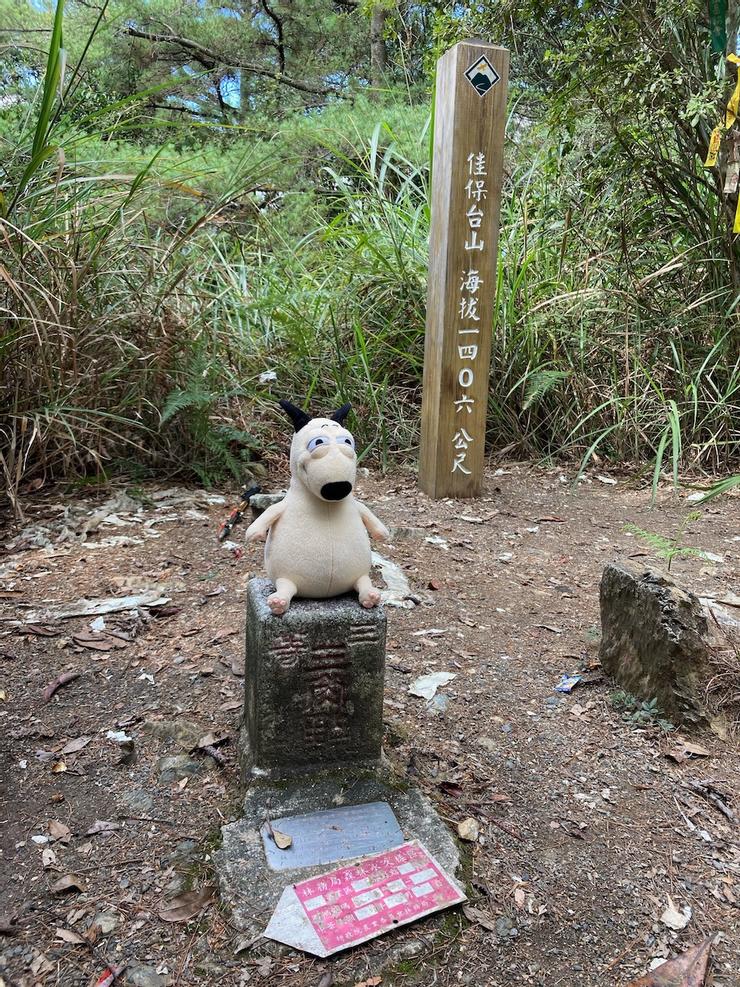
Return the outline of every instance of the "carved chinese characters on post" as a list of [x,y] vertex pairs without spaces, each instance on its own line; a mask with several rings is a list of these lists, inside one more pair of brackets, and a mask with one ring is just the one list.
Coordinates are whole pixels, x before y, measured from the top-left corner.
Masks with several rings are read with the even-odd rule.
[[284,615],[274,618],[265,601],[272,585],[266,580],[249,581],[245,675],[245,720],[248,743],[242,759],[250,771],[255,768],[278,773],[303,766],[376,760],[380,755],[382,732],[382,700],[385,650],[385,617],[381,610],[365,610],[350,596],[330,602],[301,600]]
[[[464,412],[471,415],[475,400],[469,393],[475,380],[475,374],[480,371],[477,359],[480,347],[476,340],[480,335],[479,292],[483,283],[479,268],[465,267],[462,272],[458,312],[460,323],[457,329],[457,355],[459,363],[457,381],[460,392],[454,403],[456,414]],[[469,230],[464,246],[467,252],[481,251],[485,250],[485,241],[478,236],[484,214],[482,206],[487,194],[485,179],[487,174],[485,153],[472,151],[467,157],[468,169],[468,180],[465,186],[467,200],[472,202],[466,213]],[[472,476],[472,471],[466,464],[470,447],[475,439],[462,425],[456,429],[451,441],[454,449],[451,473],[458,471],[467,476]],[[487,367],[482,372],[487,375]]]
[[419,478],[421,488],[434,497],[472,497],[481,492],[496,267],[508,55],[506,50],[476,42],[461,42],[445,54],[438,62],[432,195],[432,212]]
[[304,742],[308,750],[320,751],[327,745],[333,743],[347,743],[349,739],[349,711],[347,707],[347,698],[351,660],[344,644],[338,643],[312,650],[303,675],[303,726]]

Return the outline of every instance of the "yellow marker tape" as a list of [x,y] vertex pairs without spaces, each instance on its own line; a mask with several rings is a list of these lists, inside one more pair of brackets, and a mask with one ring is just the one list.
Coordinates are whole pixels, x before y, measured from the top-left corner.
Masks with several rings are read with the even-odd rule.
[[740,233],[740,197],[739,195],[734,219],[733,230],[734,234]]
[[728,102],[725,118],[725,126],[727,130],[732,126],[737,118],[740,107],[740,72],[739,70],[735,88]]
[[708,151],[704,164],[704,168],[710,168],[716,165],[721,144],[722,127],[719,124],[712,132],[710,139]]
[[[735,88],[728,102],[725,115],[724,129],[730,130],[737,118],[740,108],[740,69],[739,69]],[[716,166],[721,145],[722,125],[717,125],[711,133],[707,155],[704,164],[705,169]],[[727,56],[727,60],[740,67],[740,56],[732,53]]]

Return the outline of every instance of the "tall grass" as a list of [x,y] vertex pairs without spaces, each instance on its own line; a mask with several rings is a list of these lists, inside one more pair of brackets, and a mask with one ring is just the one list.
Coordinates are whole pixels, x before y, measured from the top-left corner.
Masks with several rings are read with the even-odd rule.
[[206,480],[228,469],[237,474],[253,443],[239,406],[233,400],[238,391],[238,362],[230,361],[231,347],[203,307],[202,260],[226,234],[249,241],[256,229],[256,212],[250,196],[265,168],[257,155],[249,152],[227,180],[220,176],[221,194],[205,193],[189,164],[164,163],[161,147],[147,154],[128,147],[126,170],[111,166],[101,149],[124,137],[136,111],[135,103],[111,108],[114,122],[84,118],[70,122],[66,101],[61,0],[55,18],[45,79],[4,167],[0,239],[2,246],[0,270],[0,461],[7,494],[18,510],[18,493],[26,482],[78,476],[100,477],[124,464],[129,468],[182,464]]
[[[603,215],[617,211],[617,202],[603,199],[585,207],[563,161],[544,151],[511,171],[506,183],[497,284],[489,406],[489,439],[492,447],[534,457],[577,456],[583,468],[596,455],[649,469],[654,487],[665,472],[677,482],[679,469],[720,471],[736,460],[740,449],[740,352],[733,291],[725,276],[725,261],[715,242],[691,243],[645,237],[641,249],[623,252],[620,228],[610,232]],[[385,464],[393,454],[406,456],[417,442],[422,365],[429,214],[425,172],[400,153],[388,128],[378,127],[369,139],[333,155],[339,166],[325,169],[324,197],[332,203],[328,213],[298,245],[277,242],[252,275],[251,317],[269,332],[280,369],[279,386],[290,393],[313,395],[318,403],[353,398],[361,410],[359,429]],[[234,283],[248,278],[253,259],[223,257],[213,275]],[[223,290],[223,319],[232,320],[228,290]]]
[[[188,470],[208,482],[224,474],[242,475],[269,442],[263,413],[280,396],[311,399],[316,408],[352,399],[358,413],[355,426],[368,453],[382,464],[413,455],[417,440],[422,369],[429,214],[424,129],[418,126],[415,142],[386,125],[339,129],[313,121],[261,145],[235,134],[227,162],[159,147],[146,154],[124,140],[138,122],[136,100],[112,108],[114,115],[70,113],[59,2],[45,79],[5,163],[0,207],[0,460],[6,493],[17,506],[25,484],[49,479],[104,476],[118,469]],[[655,488],[663,474],[677,480],[680,469],[725,472],[740,452],[740,353],[737,302],[717,238],[665,223],[650,204],[607,175],[595,191],[590,171],[531,129],[518,134],[505,187],[493,333],[488,436],[492,448],[535,457],[571,456],[584,467],[596,456],[644,467]],[[284,174],[305,175],[301,184],[274,185]],[[267,209],[261,188],[272,185]],[[248,149],[233,165],[239,143]],[[285,146],[295,157],[286,169]]]

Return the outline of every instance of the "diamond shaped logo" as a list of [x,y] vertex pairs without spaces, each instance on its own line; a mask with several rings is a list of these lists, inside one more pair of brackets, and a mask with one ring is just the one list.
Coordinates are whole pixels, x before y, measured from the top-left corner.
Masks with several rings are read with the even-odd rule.
[[497,83],[501,78],[489,61],[486,56],[481,56],[463,73],[480,97],[485,96]]

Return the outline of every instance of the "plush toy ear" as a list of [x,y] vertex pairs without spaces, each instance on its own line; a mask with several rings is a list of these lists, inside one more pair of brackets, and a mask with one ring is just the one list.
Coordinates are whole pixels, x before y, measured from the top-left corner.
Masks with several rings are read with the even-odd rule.
[[283,409],[293,422],[295,432],[299,431],[311,420],[310,416],[287,400],[281,399],[279,402],[280,407]]
[[350,403],[346,403],[330,415],[330,420],[334,421],[342,425],[352,407]]

